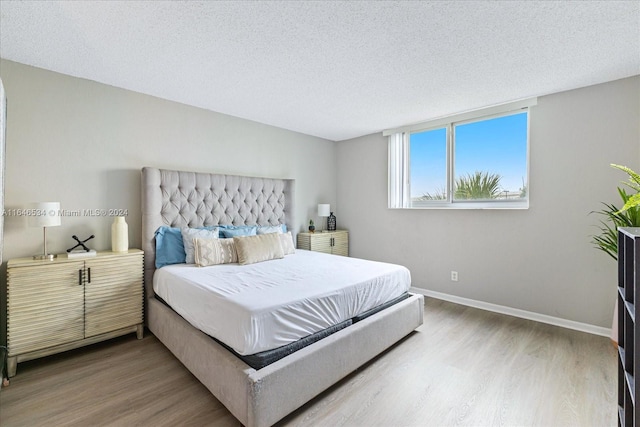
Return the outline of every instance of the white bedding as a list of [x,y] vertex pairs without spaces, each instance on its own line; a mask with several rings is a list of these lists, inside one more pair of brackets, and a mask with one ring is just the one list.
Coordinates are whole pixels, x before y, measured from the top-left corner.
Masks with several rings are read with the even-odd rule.
[[410,290],[410,271],[403,266],[301,250],[296,250],[295,254],[280,259],[248,265],[228,264],[205,267],[183,264],[165,266],[155,271],[153,285],[155,293],[195,327],[226,344],[242,355],[250,355],[282,346],[346,320],[397,297]]

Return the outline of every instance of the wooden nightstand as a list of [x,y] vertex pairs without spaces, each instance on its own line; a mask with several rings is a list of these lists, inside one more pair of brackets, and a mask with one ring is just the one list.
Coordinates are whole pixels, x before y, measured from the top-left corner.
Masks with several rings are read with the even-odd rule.
[[348,231],[344,230],[335,230],[337,231],[308,233],[298,233],[297,238],[297,248],[302,249],[333,254],[337,255],[348,256],[348,239],[349,241]]
[[143,334],[143,250],[132,249],[127,252],[100,252],[94,257],[79,259],[70,259],[64,254],[52,261],[34,260],[30,258],[10,259],[7,264],[7,323],[8,373],[10,377],[15,375],[18,363],[87,345],[133,332],[141,339]]

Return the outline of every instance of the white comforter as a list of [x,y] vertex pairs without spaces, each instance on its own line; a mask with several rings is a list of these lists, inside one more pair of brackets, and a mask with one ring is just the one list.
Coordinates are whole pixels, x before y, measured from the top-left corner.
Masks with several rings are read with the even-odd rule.
[[154,291],[178,313],[197,328],[223,342],[242,355],[250,355],[282,346],[346,320],[399,296],[410,289],[410,271],[403,266],[301,250],[296,250],[295,254],[276,260],[247,265],[229,264],[206,267],[182,264],[165,266],[154,273]]

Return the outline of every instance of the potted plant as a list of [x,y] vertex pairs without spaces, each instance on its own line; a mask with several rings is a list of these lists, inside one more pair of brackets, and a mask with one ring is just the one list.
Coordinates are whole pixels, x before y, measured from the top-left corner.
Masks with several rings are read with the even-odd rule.
[[[617,260],[618,248],[618,227],[640,227],[640,176],[632,170],[624,166],[612,164],[611,166],[623,171],[629,175],[629,182],[623,183],[635,191],[629,195],[624,188],[617,187],[618,193],[622,201],[622,208],[618,209],[617,205],[602,202],[604,208],[598,211],[591,212],[602,216],[599,227],[600,234],[592,236],[592,243],[594,243],[596,248],[606,253],[615,260]],[[618,299],[616,298],[612,328],[612,340],[617,343],[617,303]]]
[[315,231],[315,227],[314,222],[313,220],[310,220],[308,230],[313,233]]
[[601,233],[593,236],[592,244],[593,242],[596,248],[605,252],[615,260],[617,260],[618,227],[636,227],[640,226],[640,206],[630,206],[625,209],[632,197],[622,188],[618,187],[617,189],[623,204],[623,208],[619,209],[616,205],[602,202],[604,208],[598,211],[591,212],[602,216],[599,227]]
[[636,227],[640,226],[640,176],[628,167],[612,164],[611,166],[627,173],[629,177],[629,181],[623,183],[635,191],[633,194],[628,194],[624,188],[617,187],[617,189],[623,203],[622,208],[618,209],[614,204],[602,203],[605,208],[599,211],[592,212],[604,217],[600,222],[600,227],[601,234],[593,236],[593,242],[597,248],[605,252],[615,260],[617,260],[617,227]]

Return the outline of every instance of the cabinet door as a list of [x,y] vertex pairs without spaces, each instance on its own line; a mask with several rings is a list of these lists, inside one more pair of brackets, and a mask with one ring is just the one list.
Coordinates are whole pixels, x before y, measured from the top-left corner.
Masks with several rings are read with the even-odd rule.
[[332,252],[331,240],[332,234],[330,233],[317,233],[310,238],[310,250],[313,251],[327,253],[331,254]]
[[142,254],[136,254],[92,259],[85,262],[86,271],[85,278],[85,338],[142,323],[143,277]]
[[339,232],[332,235],[333,240],[332,253],[336,255],[348,256],[348,232]]
[[7,341],[10,355],[21,354],[82,339],[84,332],[84,290],[81,279],[84,262],[57,263],[7,268]]

